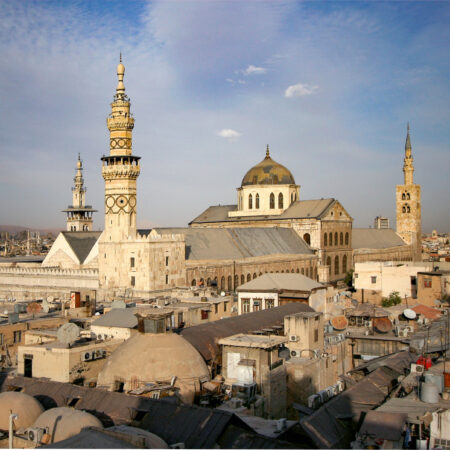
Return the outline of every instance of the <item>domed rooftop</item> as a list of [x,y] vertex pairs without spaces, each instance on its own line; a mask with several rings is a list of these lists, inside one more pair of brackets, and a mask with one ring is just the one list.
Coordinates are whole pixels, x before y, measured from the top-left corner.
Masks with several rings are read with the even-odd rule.
[[107,360],[98,378],[98,386],[104,386],[113,389],[117,380],[123,380],[125,391],[132,388],[132,380],[140,382],[170,381],[172,377],[177,376],[175,386],[180,388],[179,394],[187,402],[192,402],[196,386],[200,385],[198,380],[205,377],[209,380],[209,372],[205,362],[199,353],[187,340],[175,333],[165,333],[157,334],[137,333],[118,347]]
[[48,427],[50,435],[50,443],[55,443],[73,436],[79,434],[81,430],[87,427],[96,427],[103,428],[103,426],[99,419],[87,412],[67,407],[56,407],[48,410],[41,414],[35,422],[34,427],[44,428]]
[[282,165],[276,162],[270,157],[269,146],[267,146],[266,153],[266,157],[260,163],[253,167],[247,172],[242,181],[241,186],[264,184],[295,184],[294,178],[288,169]]
[[6,392],[0,393],[0,430],[8,430],[9,424],[9,419],[10,411],[18,415],[18,418],[14,420],[14,426],[16,430],[20,428],[27,428],[33,425],[35,421],[44,411],[44,409],[40,403],[33,396],[20,392],[10,391],[12,392]]

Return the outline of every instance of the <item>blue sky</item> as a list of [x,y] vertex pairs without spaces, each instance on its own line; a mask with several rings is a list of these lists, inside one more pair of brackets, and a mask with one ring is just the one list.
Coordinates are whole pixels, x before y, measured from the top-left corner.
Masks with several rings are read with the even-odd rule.
[[423,230],[449,231],[449,78],[450,6],[448,2],[324,2],[202,1],[64,1],[0,1],[0,52],[3,64],[0,73],[1,154],[0,177],[0,223],[44,227],[64,227],[65,215],[59,211],[71,202],[71,188],[78,151],[84,160],[88,202],[98,209],[94,228],[103,227],[103,183],[99,158],[109,150],[106,120],[116,83],[115,67],[121,50],[126,68],[125,83],[136,121],[134,132],[134,153],[142,157],[141,175],[138,181],[138,226],[184,226],[210,205],[236,203],[236,190],[246,171],[264,157],[266,144],[270,144],[272,157],[290,169],[301,188],[300,199],[336,197],[355,219],[354,226],[370,226],[377,215],[386,215],[395,223],[395,184],[401,184],[406,124],[410,120],[416,182],[422,184]]

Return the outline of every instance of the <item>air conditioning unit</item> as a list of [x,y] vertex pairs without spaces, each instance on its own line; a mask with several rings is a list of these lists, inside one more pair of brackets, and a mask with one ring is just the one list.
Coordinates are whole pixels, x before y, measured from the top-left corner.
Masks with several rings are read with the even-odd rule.
[[297,342],[298,340],[298,336],[296,335],[290,335],[289,337],[289,341],[292,342]]
[[296,350],[292,350],[290,353],[291,357],[299,357],[300,355],[300,351]]
[[406,326],[405,329],[408,330],[409,333],[414,333],[414,327],[412,326]]
[[412,373],[423,374],[424,370],[424,366],[419,364],[412,363],[410,368],[410,372]]
[[95,355],[93,359],[95,358],[96,359],[104,358],[106,355],[106,350],[102,349],[98,349],[93,352],[93,355]]
[[321,355],[321,358],[326,358],[330,355],[326,352],[323,352]]
[[334,387],[332,386],[327,388],[326,389],[328,397],[328,399],[332,399],[330,398],[334,397],[335,394]]
[[338,387],[338,391],[339,393],[344,391],[345,389],[345,382],[341,380],[339,380],[336,385]]
[[364,326],[367,327],[371,327],[372,325],[372,321],[370,320],[366,321],[364,321]]
[[84,361],[89,361],[93,359],[92,354],[92,352],[88,351],[81,353],[81,360]]
[[317,409],[320,405],[322,402],[320,396],[316,394],[314,394],[308,397],[308,407],[311,409]]
[[405,327],[402,331],[401,329],[400,336],[403,337],[408,337],[409,331],[407,326],[406,329]]
[[25,434],[28,440],[38,444],[42,442],[42,437],[43,439],[44,434],[46,434],[46,429],[44,428],[40,428],[37,427],[33,428],[28,428],[25,432]]

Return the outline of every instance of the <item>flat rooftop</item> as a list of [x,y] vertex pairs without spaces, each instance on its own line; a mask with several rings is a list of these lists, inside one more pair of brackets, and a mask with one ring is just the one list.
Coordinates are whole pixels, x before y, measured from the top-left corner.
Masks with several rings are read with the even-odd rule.
[[258,335],[238,334],[219,340],[219,344],[222,345],[245,347],[259,348],[266,349],[274,347],[282,344],[288,342],[288,338],[284,336],[268,335]]

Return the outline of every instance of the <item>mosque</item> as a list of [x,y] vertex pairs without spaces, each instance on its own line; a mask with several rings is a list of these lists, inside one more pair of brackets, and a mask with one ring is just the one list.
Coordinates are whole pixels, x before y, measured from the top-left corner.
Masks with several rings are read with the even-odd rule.
[[356,229],[352,227],[353,219],[341,203],[333,198],[310,200],[300,200],[300,187],[287,168],[273,160],[268,146],[263,160],[247,171],[237,192],[236,205],[210,206],[184,228],[156,228],[149,230],[136,229],[137,199],[137,182],[141,169],[141,158],[132,153],[132,136],[134,122],[124,84],[125,67],[120,60],[117,70],[118,82],[107,123],[110,134],[110,155],[102,157],[102,175],[105,181],[105,224],[103,233],[92,231],[92,216],[95,210],[86,204],[82,162],[78,156],[72,205],[64,211],[67,215],[67,231],[61,232],[42,264],[40,274],[45,277],[45,271],[54,272],[75,271],[82,279],[87,272],[95,279],[99,299],[113,296],[124,290],[131,290],[135,296],[147,296],[151,293],[181,287],[215,284],[222,290],[233,291],[240,285],[267,272],[282,272],[301,273],[313,279],[326,283],[342,280],[355,262],[382,260],[410,260],[419,258],[421,229],[420,186],[413,182],[413,161],[408,127],[404,164],[404,184],[397,186],[397,232],[391,229]]

